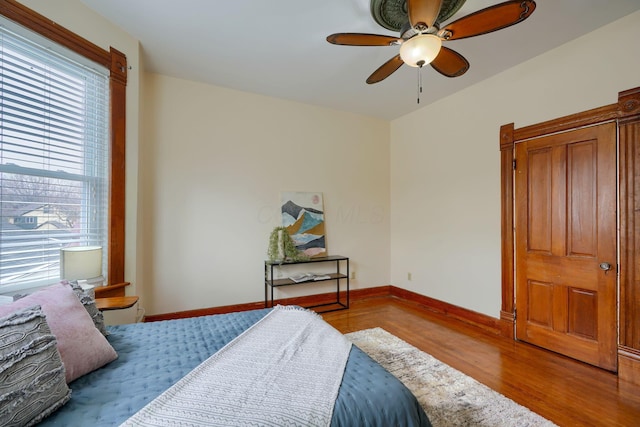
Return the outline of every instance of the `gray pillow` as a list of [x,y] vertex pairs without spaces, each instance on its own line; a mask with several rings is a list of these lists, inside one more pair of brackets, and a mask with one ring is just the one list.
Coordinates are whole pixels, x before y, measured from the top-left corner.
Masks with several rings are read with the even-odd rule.
[[72,288],[74,292],[89,314],[93,321],[97,329],[105,336],[110,335],[105,326],[103,313],[98,309],[93,298],[86,292],[82,288],[76,281],[69,281],[68,283]]
[[57,346],[57,342],[46,321],[45,315],[39,305],[19,310],[0,319],[0,418],[3,426],[30,426],[36,424],[66,403],[70,397],[70,392],[65,379],[65,370]]

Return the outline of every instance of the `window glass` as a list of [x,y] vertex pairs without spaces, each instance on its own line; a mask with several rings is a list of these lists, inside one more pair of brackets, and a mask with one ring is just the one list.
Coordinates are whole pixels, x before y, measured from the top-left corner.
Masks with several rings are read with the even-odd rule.
[[89,67],[0,25],[0,293],[51,283],[59,280],[60,249],[71,246],[102,246],[106,258],[108,237],[107,221],[109,188],[109,71],[98,65]]

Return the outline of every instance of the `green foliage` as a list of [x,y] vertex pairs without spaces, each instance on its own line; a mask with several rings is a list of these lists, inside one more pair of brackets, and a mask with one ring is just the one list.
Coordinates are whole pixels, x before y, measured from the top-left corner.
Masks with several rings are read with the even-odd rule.
[[[279,227],[275,227],[271,233],[269,240],[269,244],[267,253],[270,262],[302,261],[310,258],[297,249],[293,240],[285,227],[281,226]],[[281,251],[279,251],[279,232],[282,231],[282,241],[283,247]]]

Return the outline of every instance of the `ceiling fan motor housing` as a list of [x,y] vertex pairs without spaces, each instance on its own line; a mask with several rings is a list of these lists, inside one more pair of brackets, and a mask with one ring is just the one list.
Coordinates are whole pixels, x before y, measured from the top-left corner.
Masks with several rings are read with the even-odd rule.
[[[392,31],[401,32],[403,39],[405,31],[404,26],[408,21],[408,16],[406,0],[371,0],[370,5],[371,14],[375,22],[384,28]],[[466,0],[444,0],[441,7],[436,21],[436,25],[449,19],[463,6]]]

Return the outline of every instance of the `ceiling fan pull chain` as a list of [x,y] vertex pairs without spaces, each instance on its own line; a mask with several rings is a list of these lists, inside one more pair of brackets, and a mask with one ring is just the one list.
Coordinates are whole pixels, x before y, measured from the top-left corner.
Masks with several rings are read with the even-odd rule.
[[423,63],[418,65],[420,66],[418,68],[417,66],[418,78],[418,85],[417,104],[421,103],[420,102],[420,98],[422,91],[422,77],[421,73],[423,65],[424,65],[424,61],[420,61]]

